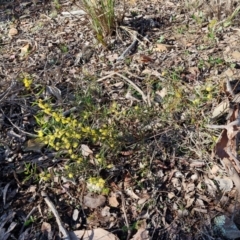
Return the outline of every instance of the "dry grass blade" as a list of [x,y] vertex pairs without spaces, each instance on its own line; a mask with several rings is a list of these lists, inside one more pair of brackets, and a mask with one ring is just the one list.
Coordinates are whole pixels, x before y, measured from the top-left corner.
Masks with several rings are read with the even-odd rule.
[[83,8],[88,15],[91,25],[96,34],[96,36],[99,42],[103,43],[104,46],[106,43],[105,38],[109,35],[110,35],[115,25],[115,13],[114,9],[115,5],[115,1],[113,0],[102,0],[98,1],[94,0],[83,0],[82,3]]

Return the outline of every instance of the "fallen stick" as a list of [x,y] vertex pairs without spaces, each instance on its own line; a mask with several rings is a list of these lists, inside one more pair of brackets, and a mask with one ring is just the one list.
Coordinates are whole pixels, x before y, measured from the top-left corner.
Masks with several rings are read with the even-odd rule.
[[[111,72],[110,74],[97,80],[97,82],[100,82],[106,79],[112,77],[110,76],[116,75],[120,77],[130,84],[131,86],[132,84],[132,87],[142,95],[142,98],[145,103],[147,103],[147,99],[148,99],[147,97],[139,87],[129,79],[121,74],[117,72]],[[149,102],[148,104],[150,104]]]
[[67,231],[64,227],[62,223],[59,215],[54,205],[51,201],[47,195],[43,190],[41,193],[41,195],[44,199],[49,208],[50,208],[56,219],[57,225],[58,223],[59,231],[62,233],[63,237],[64,240],[71,240],[70,236]]

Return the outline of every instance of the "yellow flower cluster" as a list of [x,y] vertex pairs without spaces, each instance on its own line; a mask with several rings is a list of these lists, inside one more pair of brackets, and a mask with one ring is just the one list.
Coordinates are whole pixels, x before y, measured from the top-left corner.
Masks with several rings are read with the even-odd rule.
[[89,125],[89,123],[84,123],[84,116],[90,115],[83,112],[82,119],[83,117],[83,123],[79,123],[74,116],[64,117],[60,110],[53,110],[49,104],[44,102],[40,99],[38,103],[39,108],[41,108],[42,112],[48,116],[48,122],[42,121],[44,114],[36,117],[37,121],[41,128],[41,129],[37,131],[40,140],[57,151],[62,150],[67,150],[70,158],[77,161],[77,163],[82,163],[82,158],[77,154],[81,140],[89,140],[95,143],[104,143],[111,147],[114,147],[114,136],[113,128],[104,124],[101,128],[94,128]]
[[103,188],[104,189],[105,184],[105,180],[99,177],[93,177],[89,178],[87,182],[87,186],[88,190],[92,191],[93,192],[99,193],[102,192]]
[[49,181],[51,177],[50,173],[42,172],[39,174],[40,179],[43,181]]
[[32,80],[27,77],[24,77],[23,82],[25,88],[29,90],[32,83]]

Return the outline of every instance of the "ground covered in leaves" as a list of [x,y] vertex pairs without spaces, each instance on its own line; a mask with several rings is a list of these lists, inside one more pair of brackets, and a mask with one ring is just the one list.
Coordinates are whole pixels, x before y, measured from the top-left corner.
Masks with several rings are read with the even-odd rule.
[[81,2],[66,0],[55,1],[20,0],[16,1],[2,1],[0,5],[0,188],[0,239],[134,239],[240,239],[240,208],[239,204],[240,170],[238,144],[239,127],[240,31],[240,7],[238,1],[228,1],[221,3],[214,1],[129,1],[124,8],[124,2],[116,2],[116,24],[112,34],[102,41],[94,34],[87,15],[81,11]]

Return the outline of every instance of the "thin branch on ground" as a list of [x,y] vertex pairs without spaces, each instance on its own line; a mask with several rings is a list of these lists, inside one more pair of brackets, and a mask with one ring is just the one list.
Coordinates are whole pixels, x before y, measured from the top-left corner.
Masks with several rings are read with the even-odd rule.
[[131,86],[132,84],[132,87],[142,95],[142,98],[144,102],[149,104],[151,104],[147,102],[148,97],[147,99],[147,97],[139,87],[129,79],[121,74],[117,72],[111,72],[110,74],[97,80],[97,82],[100,82],[113,76],[116,75],[120,77],[130,84]]
[[64,240],[71,240],[70,236],[67,231],[64,227],[62,223],[59,215],[54,205],[51,201],[46,193],[47,192],[42,191],[41,194],[45,201],[48,206],[54,215],[56,219],[57,225],[58,223],[59,231],[62,233],[63,237]]

